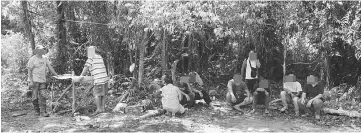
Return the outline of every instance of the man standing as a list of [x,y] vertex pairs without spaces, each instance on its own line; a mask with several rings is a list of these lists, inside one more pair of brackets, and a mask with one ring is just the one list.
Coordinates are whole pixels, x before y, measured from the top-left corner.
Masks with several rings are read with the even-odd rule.
[[252,93],[256,90],[253,90],[254,85],[257,83],[258,75],[258,69],[259,69],[261,65],[259,60],[257,58],[257,54],[253,51],[255,50],[251,50],[249,53],[249,54],[248,58],[244,60],[242,65],[241,74],[243,77],[244,73],[244,68],[245,70],[245,81],[250,92]]
[[107,92],[108,86],[108,82],[109,78],[107,74],[103,59],[100,55],[100,50],[94,46],[90,46],[88,49],[88,58],[86,62],[82,72],[80,76],[84,76],[88,70],[89,70],[94,79],[94,83],[93,94],[94,96],[97,109],[93,115],[96,115],[105,111],[105,97]]
[[34,50],[35,55],[30,58],[27,64],[28,72],[28,77],[29,85],[32,89],[33,94],[32,95],[32,101],[34,108],[36,112],[35,115],[38,116],[40,115],[40,109],[39,105],[40,105],[43,111],[43,112],[42,116],[47,117],[49,117],[49,115],[46,111],[46,100],[44,96],[45,95],[46,87],[46,69],[49,68],[52,73],[56,76],[58,76],[58,75],[54,70],[47,58],[43,57],[45,53],[44,47],[40,45],[37,45]]
[[280,93],[282,102],[283,103],[283,107],[281,110],[281,112],[285,112],[288,108],[288,104],[291,103],[293,103],[294,106],[296,111],[296,116],[299,116],[298,107],[297,101],[299,98],[300,93],[301,95],[302,89],[301,85],[300,83],[296,81],[296,76],[292,74],[290,74],[286,76],[285,79],[286,80],[283,85],[283,91]]
[[315,117],[316,119],[320,119],[320,112],[323,106],[323,101],[322,96],[324,92],[324,86],[323,84],[318,82],[317,77],[311,75],[307,77],[307,84],[304,88],[301,99],[298,100],[298,103],[301,109],[305,111],[307,116],[310,108],[314,113],[315,111]]
[[251,94],[246,84],[242,81],[242,77],[241,74],[238,73],[233,76],[233,78],[228,82],[227,89],[228,87],[228,92],[226,95],[226,100],[229,106],[233,106],[236,109],[240,111],[240,106],[246,105],[246,104],[250,103],[251,99]]

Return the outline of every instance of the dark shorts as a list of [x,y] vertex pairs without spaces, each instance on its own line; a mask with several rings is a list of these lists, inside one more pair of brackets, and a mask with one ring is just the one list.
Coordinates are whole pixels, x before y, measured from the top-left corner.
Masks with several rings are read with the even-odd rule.
[[247,96],[242,94],[239,95],[235,93],[236,94],[234,94],[236,98],[236,102],[234,104],[232,101],[232,105],[234,105],[242,103]]
[[97,85],[94,86],[93,91],[93,95],[96,96],[105,96],[108,90],[108,85],[106,82],[105,84]]
[[[266,98],[266,93],[263,91],[257,91],[257,104],[265,104],[266,99],[267,97]],[[266,89],[268,93],[270,93],[268,89]]]
[[256,83],[257,85],[258,79],[247,79],[245,80],[247,87],[252,94],[255,90],[253,89],[255,85]]

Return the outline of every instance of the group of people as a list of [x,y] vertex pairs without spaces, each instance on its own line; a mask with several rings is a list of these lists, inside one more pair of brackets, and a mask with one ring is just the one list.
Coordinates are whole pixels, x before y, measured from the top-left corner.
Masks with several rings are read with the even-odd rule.
[[[241,73],[234,74],[233,79],[229,80],[227,85],[228,91],[226,95],[226,101],[228,105],[237,110],[241,110],[239,107],[253,103],[252,106],[253,110],[249,113],[255,112],[257,104],[265,104],[265,113],[269,113],[268,109],[270,100],[270,95],[271,91],[269,86],[268,81],[258,75],[258,70],[261,65],[256,56],[256,54],[253,50],[249,52],[249,57],[243,61]],[[170,75],[163,75],[161,79],[161,87],[158,92],[161,93],[162,99],[162,107],[166,110],[174,115],[178,113],[183,114],[189,108],[193,107],[196,101],[203,99],[207,105],[210,105],[211,99],[208,92],[203,87],[203,82],[197,72],[191,72],[189,75],[180,77],[180,81],[174,83]],[[323,102],[322,95],[324,90],[323,85],[318,82],[316,76],[310,75],[307,79],[308,84],[303,87],[303,90],[300,83],[296,81],[296,76],[292,74],[287,75],[283,86],[283,90],[280,94],[283,104],[282,113],[288,110],[289,104],[293,104],[295,110],[295,114],[299,116],[300,109],[308,115],[310,107],[315,113],[316,119],[320,119],[320,111],[322,108]],[[37,45],[34,51],[35,55],[30,58],[27,65],[28,71],[28,77],[29,85],[32,89],[32,102],[34,107],[35,115],[39,116],[42,112],[42,116],[48,117],[49,115],[46,110],[46,100],[44,96],[44,92],[46,89],[46,71],[48,67],[53,74],[53,75],[58,76],[48,60],[43,55],[45,54],[45,50],[43,46]],[[109,78],[107,74],[103,59],[100,55],[99,51],[96,47],[92,46],[88,48],[88,57],[83,70],[80,76],[84,76],[88,71],[93,76],[94,82],[93,94],[94,96],[97,109],[93,115],[95,115],[105,111],[105,98],[108,88],[108,84]],[[40,105],[42,110],[41,112]]]
[[[251,50],[249,54],[249,58],[244,60],[242,66],[241,74],[237,73],[232,77],[234,78],[230,80],[227,85],[228,91],[226,98],[228,105],[237,110],[240,110],[240,107],[248,104],[252,103],[252,108],[253,110],[249,113],[254,113],[256,109],[257,104],[265,104],[265,114],[269,113],[269,103],[271,99],[270,96],[271,91],[267,81],[262,77],[258,77],[258,70],[261,65],[254,52]],[[289,104],[294,105],[295,116],[300,116],[300,111],[303,111],[305,116],[309,115],[313,111],[316,119],[320,119],[320,112],[323,106],[323,100],[322,96],[324,92],[324,87],[323,83],[319,82],[316,76],[310,74],[307,78],[307,83],[304,87],[296,80],[296,76],[290,72],[285,78],[280,96],[282,101],[283,107],[280,111],[283,112],[287,111],[289,108]],[[243,81],[243,77],[245,77],[245,81]]]
[[[49,113],[47,111],[46,100],[45,96],[46,86],[46,72],[48,67],[50,71],[54,76],[59,76],[54,70],[47,58],[42,56],[47,53],[45,49],[42,45],[37,45],[34,50],[34,54],[29,60],[27,64],[28,74],[28,78],[29,86],[32,91],[32,103],[35,111],[35,115],[38,116],[42,115],[44,117],[49,117]],[[84,76],[89,71],[94,80],[93,94],[95,99],[95,103],[97,107],[96,112],[92,115],[95,115],[105,111],[105,96],[107,92],[109,78],[107,74],[105,65],[103,59],[100,55],[100,50],[93,46],[89,46],[88,49],[88,58],[86,62],[83,70],[80,76]]]

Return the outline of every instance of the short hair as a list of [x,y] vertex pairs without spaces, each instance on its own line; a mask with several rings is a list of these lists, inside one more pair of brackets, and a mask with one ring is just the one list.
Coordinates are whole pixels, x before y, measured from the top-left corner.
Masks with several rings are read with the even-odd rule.
[[165,84],[172,84],[173,82],[172,77],[168,74],[163,75],[165,76],[164,79]]

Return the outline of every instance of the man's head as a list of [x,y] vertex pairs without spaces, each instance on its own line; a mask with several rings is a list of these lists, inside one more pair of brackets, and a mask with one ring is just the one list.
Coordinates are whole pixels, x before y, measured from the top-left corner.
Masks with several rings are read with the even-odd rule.
[[286,75],[285,80],[285,82],[296,82],[296,76],[294,74],[290,73],[291,74]]
[[316,85],[318,82],[318,78],[314,75],[310,75],[308,76],[307,77],[307,84]]
[[87,55],[88,57],[92,57],[96,54],[102,54],[102,51],[99,47],[95,46],[89,46],[87,49]]
[[237,85],[240,85],[242,81],[242,77],[241,74],[237,73],[233,76],[234,83]]
[[172,78],[170,75],[166,74],[162,76],[162,80],[163,80],[165,84],[172,84],[173,83]]
[[249,53],[249,59],[252,60],[257,60],[257,52],[256,54],[254,50],[251,50]]
[[34,50],[34,53],[38,55],[44,55],[46,52],[45,48],[41,45],[37,45]]

